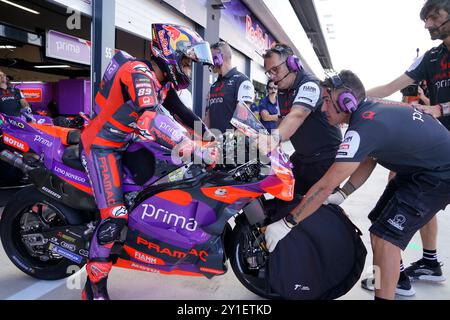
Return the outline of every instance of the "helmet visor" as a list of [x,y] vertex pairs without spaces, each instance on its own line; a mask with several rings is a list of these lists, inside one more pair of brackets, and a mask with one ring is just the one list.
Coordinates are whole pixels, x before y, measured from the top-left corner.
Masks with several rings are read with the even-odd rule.
[[202,64],[213,65],[213,61],[209,43],[207,42],[203,42],[194,45],[185,52],[185,55],[190,58],[194,61],[202,63]]

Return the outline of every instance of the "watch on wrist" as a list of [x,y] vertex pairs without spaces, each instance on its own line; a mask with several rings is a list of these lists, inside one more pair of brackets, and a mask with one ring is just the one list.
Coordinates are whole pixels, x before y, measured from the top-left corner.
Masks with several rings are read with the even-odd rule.
[[448,103],[444,103],[440,104],[442,115],[443,116],[449,116],[450,114],[450,103],[446,102]]
[[284,218],[286,222],[287,222],[289,227],[292,228],[298,224],[295,220],[293,215],[291,214],[289,214]]

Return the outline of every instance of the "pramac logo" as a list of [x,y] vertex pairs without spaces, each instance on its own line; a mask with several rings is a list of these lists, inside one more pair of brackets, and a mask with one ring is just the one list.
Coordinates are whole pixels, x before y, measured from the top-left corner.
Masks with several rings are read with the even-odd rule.
[[9,135],[5,133],[3,136],[3,140],[5,144],[15,148],[24,152],[25,152],[29,151],[29,147],[27,143],[20,140]]

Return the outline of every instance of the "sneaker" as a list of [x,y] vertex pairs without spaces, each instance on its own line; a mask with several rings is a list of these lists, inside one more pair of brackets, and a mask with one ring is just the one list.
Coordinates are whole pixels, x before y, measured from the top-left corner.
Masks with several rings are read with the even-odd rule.
[[[416,293],[414,289],[411,285],[409,278],[406,277],[404,280],[398,282],[395,293],[398,295],[403,296],[409,297],[415,295],[415,292]],[[374,278],[366,278],[361,281],[361,286],[362,288],[367,290],[374,291],[375,290],[374,283]]]
[[420,280],[436,282],[440,282],[445,281],[445,277],[443,275],[441,267],[442,265],[439,261],[437,266],[430,266],[423,258],[413,263],[407,268],[405,270],[406,275],[413,280]]
[[97,284],[93,284],[88,277],[84,288],[82,291],[82,300],[110,300],[107,290],[106,286],[107,280],[107,278],[103,279],[99,282]]

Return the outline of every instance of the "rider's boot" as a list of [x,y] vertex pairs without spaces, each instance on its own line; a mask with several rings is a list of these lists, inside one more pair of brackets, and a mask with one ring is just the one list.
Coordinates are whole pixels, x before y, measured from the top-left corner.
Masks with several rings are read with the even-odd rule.
[[82,292],[82,300],[110,300],[107,290],[107,283],[108,275],[112,267],[112,262],[88,262],[86,269],[88,274],[87,280],[84,288]]

